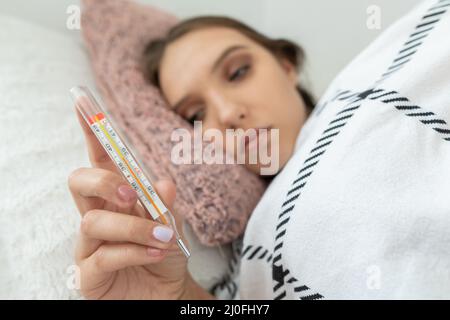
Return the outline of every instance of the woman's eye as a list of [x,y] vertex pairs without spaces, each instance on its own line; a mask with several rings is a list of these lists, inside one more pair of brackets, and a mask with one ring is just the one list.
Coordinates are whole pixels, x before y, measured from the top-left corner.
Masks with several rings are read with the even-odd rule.
[[250,65],[245,65],[239,68],[229,77],[229,81],[233,81],[240,78],[242,76],[247,72],[250,67]]
[[199,121],[203,120],[205,113],[203,109],[196,112],[196,113],[189,117],[188,116],[188,121],[192,124],[194,124],[194,121]]

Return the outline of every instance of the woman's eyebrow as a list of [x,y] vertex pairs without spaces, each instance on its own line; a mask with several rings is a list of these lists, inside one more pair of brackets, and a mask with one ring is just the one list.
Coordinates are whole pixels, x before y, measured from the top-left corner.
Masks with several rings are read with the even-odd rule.
[[233,45],[224,50],[214,64],[211,70],[211,73],[213,73],[217,68],[229,54],[236,50],[246,48],[246,46],[242,45]]
[[[211,70],[212,74],[220,65],[226,57],[234,51],[245,48],[247,48],[247,46],[243,45],[233,45],[224,50],[216,60]],[[173,106],[172,110],[175,111],[186,101],[188,97],[186,96],[185,96],[178,102]]]

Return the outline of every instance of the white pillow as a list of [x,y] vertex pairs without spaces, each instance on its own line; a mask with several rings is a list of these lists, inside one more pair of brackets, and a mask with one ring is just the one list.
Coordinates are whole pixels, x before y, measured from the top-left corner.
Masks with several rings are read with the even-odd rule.
[[[85,84],[96,92],[88,60],[82,47],[76,39],[18,19],[0,15],[0,37],[2,44],[0,55],[0,134],[6,144],[0,160],[0,299],[80,299],[79,292],[73,288],[74,263],[73,252],[80,218],[67,187],[67,176],[77,167],[89,165],[83,136],[75,115],[68,91],[74,85]],[[199,283],[208,288],[221,277],[226,268],[227,247],[222,255],[218,249],[204,247],[196,239],[189,227],[185,226],[186,235],[191,245],[193,254],[189,262],[189,268]]]

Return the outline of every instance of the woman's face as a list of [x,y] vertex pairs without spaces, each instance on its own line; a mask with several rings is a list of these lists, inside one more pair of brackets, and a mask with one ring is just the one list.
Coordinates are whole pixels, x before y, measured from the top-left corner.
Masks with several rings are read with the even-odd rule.
[[[292,154],[298,133],[307,116],[305,104],[295,87],[297,82],[297,73],[294,66],[286,60],[279,60],[268,50],[235,29],[223,27],[210,27],[189,32],[168,45],[161,62],[160,71],[160,82],[162,91],[170,107],[184,118],[192,121],[202,121],[203,131],[213,128],[218,129],[225,135],[225,129],[256,129],[263,128],[279,130],[278,152],[280,169],[287,162]],[[248,169],[259,174],[261,165],[258,161],[256,164],[245,164]],[[244,152],[249,152],[248,145]],[[273,142],[269,139],[268,144]]]

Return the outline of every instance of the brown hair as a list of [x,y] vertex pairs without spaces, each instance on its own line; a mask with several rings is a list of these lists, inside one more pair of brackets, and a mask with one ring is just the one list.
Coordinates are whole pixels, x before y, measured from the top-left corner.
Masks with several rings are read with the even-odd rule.
[[[301,71],[305,57],[304,51],[300,46],[293,42],[285,39],[272,39],[262,34],[245,24],[237,20],[223,16],[200,16],[181,21],[170,29],[165,38],[162,38],[151,41],[145,48],[143,58],[143,66],[146,79],[160,89],[159,73],[159,69],[162,57],[166,46],[188,32],[198,29],[210,27],[227,27],[237,30],[267,49],[278,58],[285,58],[294,65],[297,71]],[[313,96],[306,90],[297,85],[297,90],[303,99],[309,112],[313,109],[315,104]]]

